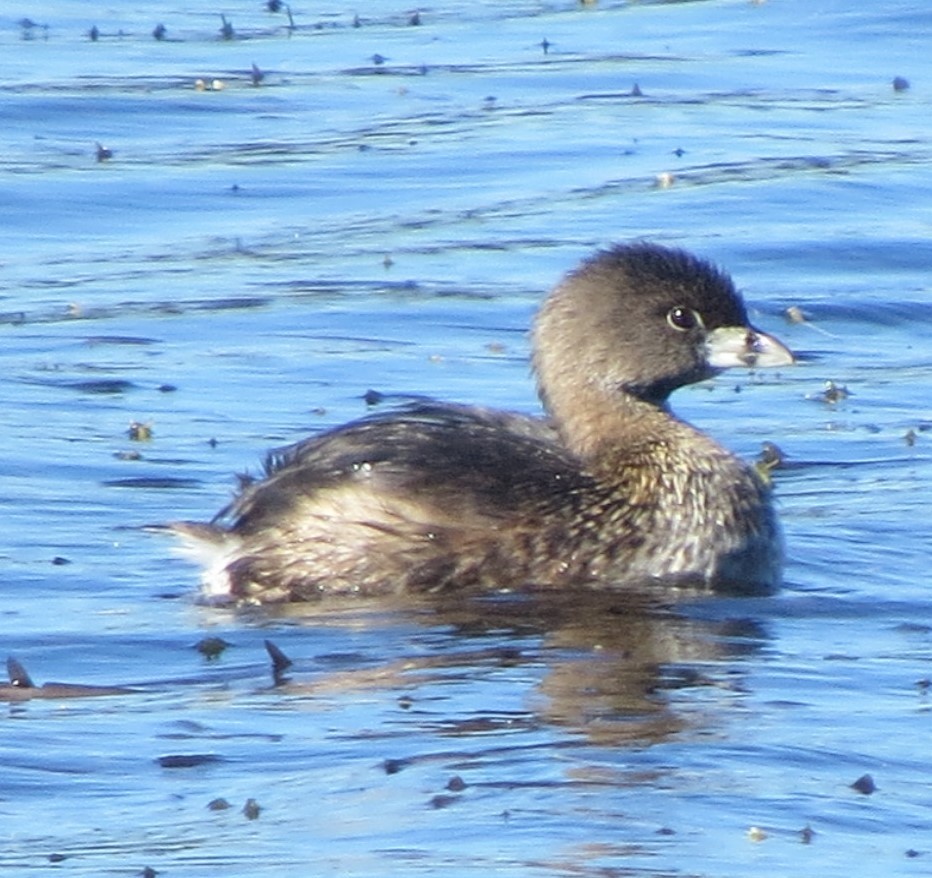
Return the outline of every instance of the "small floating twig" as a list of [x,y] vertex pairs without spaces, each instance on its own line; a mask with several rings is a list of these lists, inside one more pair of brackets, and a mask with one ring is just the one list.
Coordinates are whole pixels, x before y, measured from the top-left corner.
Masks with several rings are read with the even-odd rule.
[[125,687],[49,682],[40,686],[36,685],[24,666],[11,655],[7,660],[8,684],[0,685],[0,700],[11,701],[29,700],[34,698],[51,699],[93,697],[131,694],[139,691]]

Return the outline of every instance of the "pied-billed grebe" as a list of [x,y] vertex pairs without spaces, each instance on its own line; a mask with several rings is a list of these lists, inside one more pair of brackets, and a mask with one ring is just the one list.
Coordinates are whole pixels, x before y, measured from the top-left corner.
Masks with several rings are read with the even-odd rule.
[[458,405],[426,402],[364,418],[269,455],[264,478],[246,484],[237,498],[209,524],[181,522],[170,525],[205,562],[205,595],[245,602],[304,600],[331,593],[381,594],[476,589],[489,590],[629,586],[655,581],[752,590],[770,589],[779,581],[782,553],[780,533],[767,486],[750,467],[702,433],[674,417],[665,405],[670,392],[733,366],[760,367],[792,364],[794,356],[777,340],[753,328],[730,279],[708,263],[682,251],[639,242],[596,253],[559,283],[541,308],[533,329],[533,365],[548,420]]

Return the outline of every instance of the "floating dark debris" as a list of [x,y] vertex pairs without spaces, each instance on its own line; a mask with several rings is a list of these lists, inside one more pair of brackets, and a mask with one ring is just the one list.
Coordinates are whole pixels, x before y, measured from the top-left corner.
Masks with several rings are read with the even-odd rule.
[[68,388],[82,393],[101,394],[118,394],[127,392],[135,388],[134,383],[128,380],[122,379],[92,379],[72,382],[62,385]]
[[217,659],[231,644],[220,637],[213,636],[204,638],[197,643],[195,647],[206,659],[211,660]]
[[448,795],[439,794],[434,796],[430,799],[430,807],[437,810],[449,807],[459,801],[459,797]]
[[223,761],[220,757],[214,754],[171,754],[158,757],[157,762],[161,767],[171,769],[180,769],[198,767],[217,763]]
[[772,477],[772,472],[777,469],[782,468],[785,464],[785,453],[774,443],[766,441],[762,445],[762,449],[755,462],[755,468],[764,480],[769,482]]
[[846,386],[837,384],[831,380],[827,380],[824,386],[824,390],[819,394],[811,396],[812,399],[832,405],[845,401],[851,394]]
[[200,486],[200,480],[196,479],[175,477],[129,477],[124,478],[105,480],[102,484],[107,487],[117,487],[122,488],[171,490],[176,489],[186,489]]
[[58,699],[109,696],[135,693],[137,690],[125,687],[49,682],[40,686],[35,683],[25,668],[18,660],[11,656],[7,660],[8,684],[0,685],[0,700],[11,701],[18,701],[34,699]]
[[129,426],[127,432],[128,436],[131,441],[147,442],[153,438],[153,431],[150,424],[136,421],[132,421]]
[[272,661],[272,672],[275,685],[280,685],[288,680],[283,673],[292,665],[292,661],[272,642],[267,639],[264,642],[265,647]]

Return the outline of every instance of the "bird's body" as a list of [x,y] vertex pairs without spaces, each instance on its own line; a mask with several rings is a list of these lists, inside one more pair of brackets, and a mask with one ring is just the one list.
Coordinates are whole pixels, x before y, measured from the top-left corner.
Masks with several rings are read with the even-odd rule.
[[213,598],[253,602],[304,600],[331,593],[385,594],[514,589],[615,588],[660,582],[756,590],[773,587],[779,580],[782,555],[779,527],[766,485],[751,468],[707,436],[672,416],[665,403],[670,391],[732,365],[778,365],[792,362],[792,355],[774,339],[748,327],[742,303],[725,275],[681,251],[640,244],[599,253],[560,283],[540,311],[534,330],[534,364],[548,419],[427,401],[355,421],[270,455],[263,479],[246,483],[238,497],[209,524],[179,522],[173,525],[205,563],[204,591]]

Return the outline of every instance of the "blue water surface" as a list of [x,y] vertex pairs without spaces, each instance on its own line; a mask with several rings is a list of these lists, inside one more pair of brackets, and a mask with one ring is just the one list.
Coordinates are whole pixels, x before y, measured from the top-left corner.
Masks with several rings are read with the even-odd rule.
[[[134,690],[100,697],[10,700],[0,739],[0,867],[11,874],[126,875],[282,875],[629,876],[920,875],[932,870],[932,778],[923,747],[931,727],[932,605],[928,593],[932,327],[932,106],[928,59],[932,12],[907,1],[482,2],[405,7],[383,2],[270,10],[258,0],[226,4],[232,39],[222,38],[220,9],[163,0],[115,5],[50,0],[0,12],[0,298],[1,518],[0,639],[39,684],[58,681]],[[773,374],[730,374],[676,394],[675,410],[750,459],[771,441],[788,457],[776,483],[789,552],[785,588],[773,598],[696,600],[647,614],[618,599],[556,607],[500,599],[466,605],[348,601],[244,613],[197,603],[197,570],[143,524],[211,517],[268,449],[366,413],[365,391],[432,396],[536,412],[525,329],[546,290],[592,248],[638,237],[689,248],[727,267],[747,296],[754,320],[801,354],[799,366]],[[266,639],[294,660],[285,680],[272,680]],[[195,648],[208,637],[228,644],[214,659]],[[152,438],[131,439],[130,424],[146,425]]]

